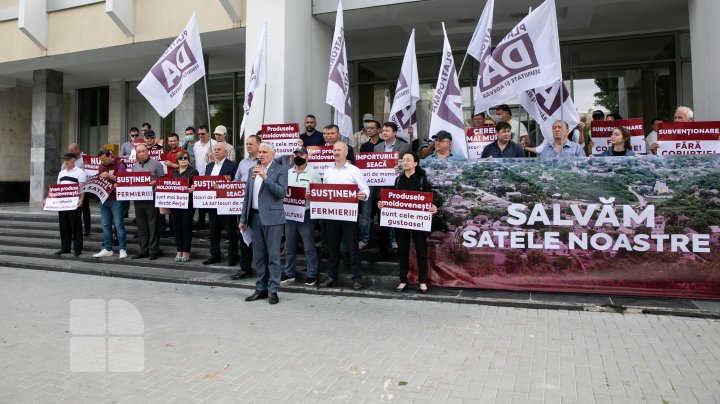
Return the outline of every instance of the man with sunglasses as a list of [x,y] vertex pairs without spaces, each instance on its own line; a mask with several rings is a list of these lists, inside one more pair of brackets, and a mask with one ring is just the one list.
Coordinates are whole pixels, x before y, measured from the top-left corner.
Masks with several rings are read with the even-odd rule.
[[139,131],[137,127],[132,127],[128,133],[130,140],[122,144],[120,150],[119,157],[123,159],[128,159],[133,149],[133,143],[135,139],[139,136]]

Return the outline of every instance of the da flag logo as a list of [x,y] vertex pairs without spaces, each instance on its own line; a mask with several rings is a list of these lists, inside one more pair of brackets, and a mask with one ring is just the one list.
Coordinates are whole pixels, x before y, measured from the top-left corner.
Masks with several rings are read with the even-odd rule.
[[187,25],[180,35],[174,40],[157,62],[153,66],[137,88],[160,115],[164,118],[181,103],[184,91],[205,75],[205,69],[202,54],[202,49],[196,17],[194,13]]

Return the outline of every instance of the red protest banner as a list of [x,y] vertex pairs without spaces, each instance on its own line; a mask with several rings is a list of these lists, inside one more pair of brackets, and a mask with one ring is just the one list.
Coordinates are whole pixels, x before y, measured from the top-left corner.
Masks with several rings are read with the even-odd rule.
[[159,178],[156,180],[155,207],[159,208],[182,209],[187,209],[189,206],[189,180],[186,178],[179,179],[165,178]]
[[243,207],[246,190],[246,182],[218,182],[216,185],[216,193],[217,215],[237,215],[242,214]]
[[93,194],[97,196],[101,203],[104,203],[115,188],[115,184],[107,180],[96,175],[88,179],[84,187],[83,192]]
[[466,133],[469,159],[477,159],[481,158],[482,153],[485,147],[497,139],[496,131],[494,127],[483,127],[481,128],[467,128]]
[[306,204],[306,198],[307,190],[303,187],[288,186],[284,200],[285,219],[294,221],[303,222],[304,220]]
[[295,148],[300,144],[299,139],[299,126],[296,122],[289,124],[274,124],[262,125],[262,140],[273,144],[277,156],[292,155]]
[[348,221],[356,222],[358,211],[358,188],[356,184],[310,184],[310,202],[311,218],[316,219],[324,219]]
[[678,122],[660,123],[658,127],[658,155],[679,155],[702,154],[720,154],[720,121],[711,121],[709,122]]
[[432,219],[432,214],[429,212],[432,206],[433,194],[430,192],[421,192],[390,189],[381,189],[381,200],[383,203],[383,207],[381,211],[380,224],[382,226],[413,230],[430,231]]
[[361,170],[366,181],[369,186],[392,186],[398,174],[395,169],[398,165],[398,152],[387,153],[383,152],[366,152],[355,154],[355,165]]
[[82,155],[83,160],[84,170],[88,178],[98,174],[100,164],[101,164],[99,156]]
[[216,189],[217,182],[226,182],[230,179],[225,176],[193,176],[193,183],[194,188],[193,197],[193,206],[196,208],[217,208]]
[[116,194],[117,200],[124,201],[152,200],[154,199],[153,190],[151,184],[152,178],[150,173],[145,172],[137,173],[128,172],[116,174]]
[[639,154],[646,154],[646,146],[644,134],[643,122],[643,118],[635,118],[631,119],[610,121],[591,121],[592,136],[594,144],[592,151],[594,155],[599,155],[611,148],[610,141],[611,135],[614,129],[618,127],[624,127],[630,132],[631,138],[632,151]]

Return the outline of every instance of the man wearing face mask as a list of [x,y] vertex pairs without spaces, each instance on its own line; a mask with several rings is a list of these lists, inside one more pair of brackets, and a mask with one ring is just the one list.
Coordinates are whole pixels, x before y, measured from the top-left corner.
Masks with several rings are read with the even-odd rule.
[[195,127],[189,126],[184,130],[185,136],[182,140],[181,145],[182,149],[187,152],[190,158],[190,165],[193,166],[195,165],[194,146],[195,142],[197,141],[195,131]]
[[309,205],[307,198],[309,194],[309,186],[313,183],[317,184],[322,182],[320,176],[312,167],[307,164],[308,153],[306,148],[300,146],[294,150],[294,166],[288,170],[288,186],[301,187],[306,189],[306,203],[304,221],[302,222],[287,220],[285,225],[286,253],[285,267],[281,278],[281,282],[295,278],[297,274],[296,267],[297,236],[299,235],[302,241],[306,258],[307,274],[305,285],[315,286],[318,276],[318,261],[314,237],[314,220],[310,218]]

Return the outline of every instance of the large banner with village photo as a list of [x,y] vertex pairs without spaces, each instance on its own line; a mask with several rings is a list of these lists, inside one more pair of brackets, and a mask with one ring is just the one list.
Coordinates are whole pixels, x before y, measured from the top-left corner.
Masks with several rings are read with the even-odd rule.
[[439,207],[428,241],[429,281],[433,284],[450,287],[563,292],[571,292],[720,299],[720,158],[712,155],[689,155],[672,157],[596,158],[576,160],[500,159],[492,161],[454,162],[425,161],[422,166],[428,171]]

